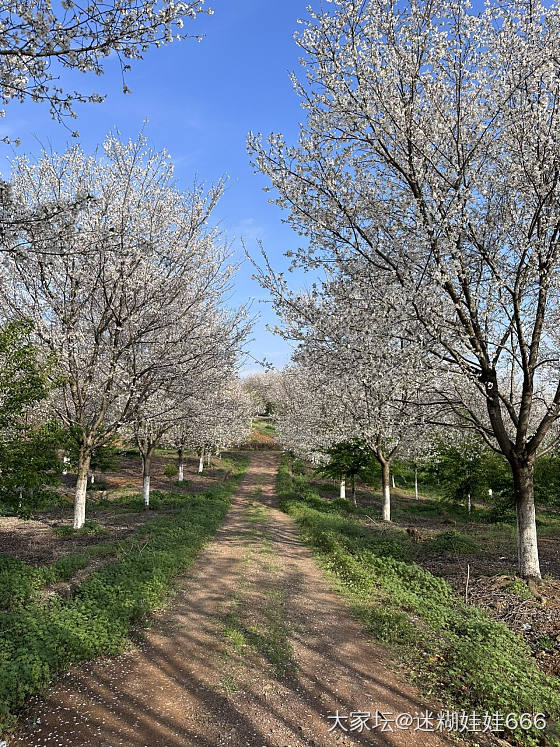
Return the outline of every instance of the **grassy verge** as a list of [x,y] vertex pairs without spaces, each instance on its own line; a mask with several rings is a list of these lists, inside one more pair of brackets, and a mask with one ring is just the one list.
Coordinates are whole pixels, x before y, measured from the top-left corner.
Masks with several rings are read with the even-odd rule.
[[[0,734],[5,733],[13,721],[13,716],[30,694],[45,689],[52,677],[70,664],[102,654],[113,654],[121,649],[133,624],[163,602],[173,578],[191,564],[202,548],[214,534],[227,513],[230,495],[236,490],[249,461],[241,458],[236,463],[235,474],[225,483],[200,494],[181,497],[177,509],[172,515],[156,518],[139,527],[132,537],[112,548],[117,556],[116,560],[92,573],[80,587],[72,600],[66,601],[56,597],[41,605],[34,598],[36,590],[50,581],[71,576],[72,557],[65,558],[45,569],[30,569],[17,561],[13,568],[0,569],[6,578],[16,578],[23,590],[17,603],[11,599],[9,608],[0,613]],[[83,559],[76,562],[79,568],[84,564]]]
[[560,681],[542,673],[532,658],[527,644],[502,623],[493,621],[481,610],[467,605],[457,598],[445,581],[432,575],[412,561],[412,545],[404,532],[389,530],[375,533],[348,514],[346,508],[335,501],[328,503],[309,488],[304,475],[291,476],[286,460],[280,464],[277,486],[282,508],[295,518],[303,538],[313,549],[322,566],[352,602],[355,610],[372,636],[390,645],[406,662],[426,692],[454,709],[480,713],[522,714],[545,713],[550,723],[545,733],[536,729],[513,729],[503,734],[514,743],[531,747],[539,744],[560,745],[560,736],[556,725],[560,716]]

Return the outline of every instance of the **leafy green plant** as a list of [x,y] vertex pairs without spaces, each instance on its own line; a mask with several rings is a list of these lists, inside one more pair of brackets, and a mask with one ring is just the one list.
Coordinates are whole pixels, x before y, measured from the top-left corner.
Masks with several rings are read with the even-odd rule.
[[164,466],[163,471],[164,475],[167,477],[172,478],[176,478],[178,473],[177,467],[173,464],[169,463]]
[[482,548],[474,539],[455,530],[451,530],[439,533],[431,539],[423,543],[422,550],[427,554],[443,554],[447,553],[454,554],[478,554],[482,553]]
[[86,520],[80,529],[75,529],[70,525],[62,525],[54,527],[54,532],[59,536],[72,536],[70,535],[78,536],[102,533],[105,531],[99,524],[91,520]]
[[88,562],[84,555],[64,556],[50,565],[40,567],[29,565],[18,559],[7,555],[0,555],[0,610],[15,610],[20,608],[37,597],[38,593],[45,585],[68,579]]
[[519,578],[515,578],[512,582],[505,587],[505,590],[510,593],[513,594],[523,600],[530,599],[532,595],[526,583],[523,579]]

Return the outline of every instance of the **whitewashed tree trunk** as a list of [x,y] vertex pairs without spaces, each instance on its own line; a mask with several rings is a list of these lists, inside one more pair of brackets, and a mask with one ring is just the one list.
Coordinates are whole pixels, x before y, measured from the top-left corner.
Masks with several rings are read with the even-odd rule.
[[391,475],[391,481],[393,490],[396,486],[395,485],[395,480],[394,475]]
[[83,527],[85,522],[86,506],[86,496],[88,476],[91,453],[88,449],[83,448],[79,451],[77,470],[77,478],[75,494],[74,509],[74,521],[73,525],[74,529],[79,529]]
[[90,476],[90,484],[94,485],[93,484],[95,483],[95,476],[93,472],[92,472]]
[[471,495],[470,491],[467,495],[467,510],[470,515],[471,512],[472,503],[471,499]]
[[199,462],[198,473],[202,473],[204,469],[204,450],[201,450],[199,454]]
[[391,505],[390,482],[390,462],[383,462],[382,465],[382,520],[390,522],[391,520]]
[[530,579],[541,579],[538,550],[533,479],[534,465],[530,463],[522,466],[518,464],[512,466],[514,485],[514,493],[516,501],[517,523],[518,562],[520,576]]
[[414,481],[415,499],[419,501],[418,484],[418,468],[416,463],[414,466]]
[[342,478],[340,482],[340,492],[339,497],[342,499],[346,499],[346,485],[345,478]]
[[180,482],[184,481],[184,474],[183,453],[183,449],[178,447],[177,451],[179,459],[178,472],[178,482]]
[[142,497],[144,508],[147,509],[149,508],[150,496],[150,482],[151,464],[151,460],[152,454],[148,452],[148,454],[142,455],[143,473],[143,486]]
[[67,470],[65,465],[68,464],[70,460],[69,459],[67,456],[64,456],[63,459],[63,466],[62,475],[66,475],[68,471]]

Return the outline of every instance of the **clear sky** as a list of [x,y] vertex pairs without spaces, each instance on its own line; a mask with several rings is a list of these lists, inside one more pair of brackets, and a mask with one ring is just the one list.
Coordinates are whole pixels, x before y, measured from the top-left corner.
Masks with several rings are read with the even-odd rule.
[[[289,72],[298,69],[298,49],[292,37],[299,18],[306,18],[307,0],[206,0],[215,14],[185,22],[184,31],[206,35],[202,42],[187,40],[148,52],[127,74],[126,82],[133,94],[123,95],[121,75],[115,60],[108,59],[105,75],[101,77],[62,73],[66,87],[108,94],[105,103],[76,106],[79,120],[69,122],[70,130],[78,129],[83,147],[91,151],[111,128],[118,127],[123,138],[134,137],[148,120],[144,130],[154,148],[167,148],[175,164],[178,183],[187,189],[196,174],[202,180],[213,181],[227,173],[230,184],[216,214],[222,227],[239,250],[239,237],[243,236],[248,248],[257,254],[257,240],[261,239],[275,267],[286,266],[282,254],[301,241],[282,220],[280,209],[267,203],[266,180],[252,171],[246,151],[246,137],[249,130],[266,134],[273,130],[283,132],[289,141],[295,141],[303,112],[289,80]],[[21,138],[22,144],[15,152],[37,156],[42,146],[60,151],[73,142],[69,130],[51,120],[47,107],[38,103],[10,104],[5,120],[0,120],[0,134]],[[233,302],[255,298],[254,308],[262,317],[256,328],[250,350],[257,359],[264,357],[279,367],[289,359],[289,348],[283,340],[265,331],[265,324],[274,320],[267,304],[258,302],[266,295],[252,278],[252,268],[247,263],[240,269]],[[0,145],[3,175],[7,175],[13,148]]]

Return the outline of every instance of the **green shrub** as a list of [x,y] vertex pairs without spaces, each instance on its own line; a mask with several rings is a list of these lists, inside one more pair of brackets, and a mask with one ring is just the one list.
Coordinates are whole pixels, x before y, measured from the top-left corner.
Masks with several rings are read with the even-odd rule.
[[292,462],[291,469],[293,475],[301,475],[301,476],[305,475],[306,471],[305,463],[300,459],[296,459],[294,458]]
[[356,506],[347,499],[337,498],[331,502],[332,508],[338,512],[344,512],[351,513],[356,511]]
[[96,478],[94,483],[89,483],[87,487],[87,492],[96,492],[105,491],[109,488],[107,481],[101,478]]
[[499,498],[489,510],[486,515],[486,520],[491,523],[501,523],[515,525],[516,523],[516,511],[511,499],[506,497],[507,498]]

